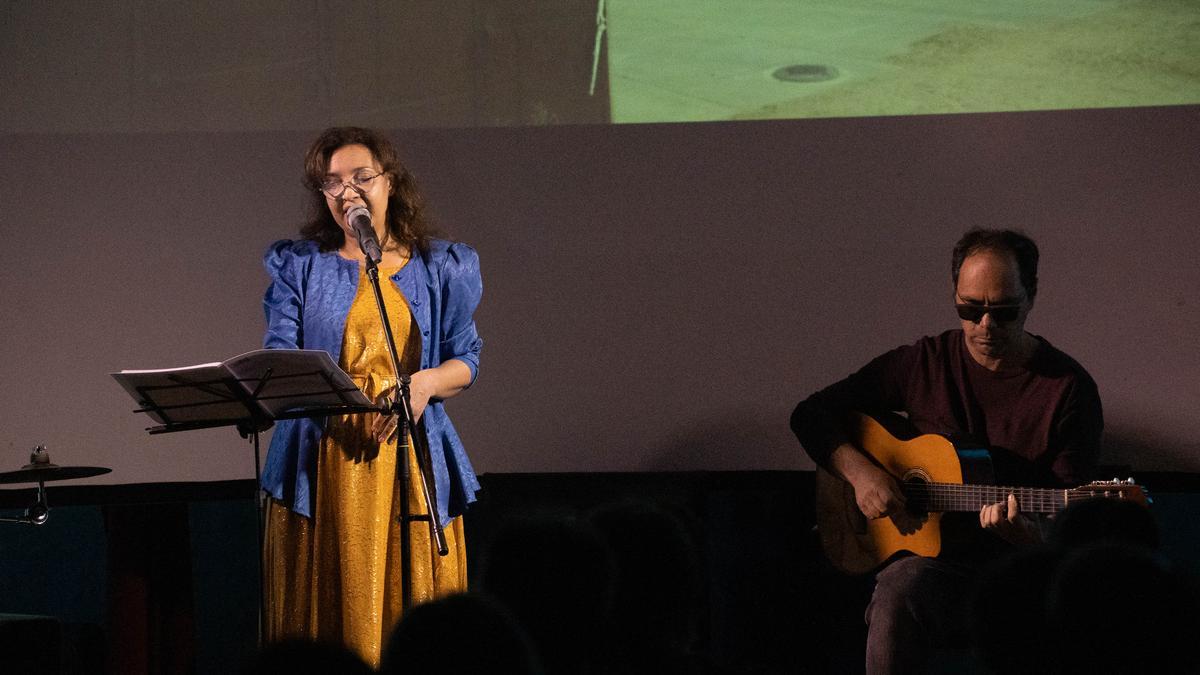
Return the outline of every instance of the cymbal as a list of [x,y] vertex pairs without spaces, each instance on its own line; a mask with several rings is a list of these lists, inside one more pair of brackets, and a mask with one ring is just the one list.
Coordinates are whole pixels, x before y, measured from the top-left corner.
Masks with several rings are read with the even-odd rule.
[[90,477],[111,472],[111,468],[101,467],[75,466],[62,466],[46,463],[28,464],[16,471],[0,472],[0,484],[27,483],[46,482]]

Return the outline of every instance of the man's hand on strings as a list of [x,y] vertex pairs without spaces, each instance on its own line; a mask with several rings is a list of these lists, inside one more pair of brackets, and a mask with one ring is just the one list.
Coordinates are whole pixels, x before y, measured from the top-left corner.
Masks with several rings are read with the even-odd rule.
[[878,519],[902,511],[906,503],[905,495],[896,479],[873,462],[860,450],[847,441],[838,445],[831,454],[830,463],[834,473],[844,478],[853,487],[856,504],[864,516],[869,519]]
[[1019,511],[1019,506],[1015,495],[1010,493],[1005,501],[983,506],[980,512],[980,524],[985,529],[993,532],[1010,543],[1020,546],[1034,545],[1042,541],[1041,533],[1036,522],[1029,517]]
[[896,479],[886,472],[872,465],[860,471],[852,483],[855,493],[855,499],[860,510],[868,519],[877,519],[899,512],[905,507],[906,499]]

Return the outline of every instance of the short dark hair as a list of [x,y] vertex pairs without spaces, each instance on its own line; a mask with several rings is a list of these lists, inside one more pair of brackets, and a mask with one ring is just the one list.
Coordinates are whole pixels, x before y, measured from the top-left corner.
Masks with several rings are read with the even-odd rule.
[[975,228],[966,232],[954,247],[952,259],[952,279],[956,289],[962,262],[971,255],[983,251],[1006,252],[1012,254],[1017,263],[1020,281],[1029,300],[1033,300],[1037,292],[1037,272],[1039,253],[1037,245],[1030,237],[1018,231]]
[[305,157],[305,185],[311,193],[309,221],[299,230],[303,237],[317,242],[322,251],[336,250],[344,244],[344,234],[329,211],[321,185],[326,176],[332,154],[342,147],[356,144],[365,146],[392,181],[393,188],[388,197],[387,226],[390,238],[411,248],[427,251],[433,229],[425,213],[424,199],[417,186],[414,176],[401,161],[392,143],[381,132],[359,127],[329,127],[308,148]]

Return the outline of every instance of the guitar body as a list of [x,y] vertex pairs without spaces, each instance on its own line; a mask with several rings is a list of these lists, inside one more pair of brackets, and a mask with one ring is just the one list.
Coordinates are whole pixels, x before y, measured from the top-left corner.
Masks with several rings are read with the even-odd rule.
[[1121,499],[1146,507],[1149,501],[1144,490],[1131,479],[1093,482],[1072,489],[993,486],[990,458],[986,450],[956,446],[948,439],[935,434],[915,435],[897,432],[898,424],[888,421],[889,428],[874,419],[860,414],[848,438],[873,461],[899,480],[909,508],[885,518],[869,520],[860,513],[851,484],[818,468],[816,487],[817,521],[824,552],[835,567],[852,575],[873,571],[903,551],[934,558],[942,551],[941,514],[945,512],[978,512],[984,505],[998,503],[1011,495],[1015,496],[1023,514],[1053,514],[1075,501],[1098,498]]
[[[873,520],[866,519],[859,510],[851,484],[818,467],[816,486],[817,521],[823,549],[831,562],[844,573],[857,574],[873,571],[897,553],[904,551],[927,557],[937,556],[941,550],[940,512],[920,513],[904,512]],[[915,482],[953,484],[963,484],[963,465],[952,442],[940,435],[924,434],[902,441],[876,420],[859,414],[849,439],[879,465],[903,483]]]

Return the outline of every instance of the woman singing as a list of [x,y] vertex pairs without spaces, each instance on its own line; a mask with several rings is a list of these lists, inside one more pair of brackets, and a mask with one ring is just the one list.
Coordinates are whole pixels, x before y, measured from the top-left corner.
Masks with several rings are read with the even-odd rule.
[[[479,487],[465,450],[441,402],[469,387],[476,375],[481,344],[473,318],[482,290],[478,258],[472,247],[432,237],[414,180],[385,136],[368,129],[346,127],[328,129],[310,146],[305,159],[306,182],[312,191],[312,220],[301,229],[302,240],[275,242],[264,256],[271,282],[264,299],[267,324],[265,347],[325,349],[371,399],[391,395],[397,384],[363,255],[344,214],[355,205],[368,208],[381,249],[380,285],[403,371],[411,374],[411,406],[429,443],[437,500],[437,518],[444,527],[450,555],[439,556],[431,539],[427,519],[398,523],[402,499],[414,516],[427,515],[412,448],[404,434],[393,434],[397,418],[373,413],[281,421],[273,433],[261,483],[269,496],[264,557],[268,641],[296,635],[344,644],[378,667],[381,647],[406,606],[466,589],[466,557],[461,514]],[[400,559],[400,527],[408,527],[411,556]],[[411,480],[402,485],[400,461],[409,464]],[[402,597],[403,577],[409,575],[411,597]]]

